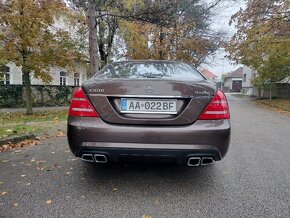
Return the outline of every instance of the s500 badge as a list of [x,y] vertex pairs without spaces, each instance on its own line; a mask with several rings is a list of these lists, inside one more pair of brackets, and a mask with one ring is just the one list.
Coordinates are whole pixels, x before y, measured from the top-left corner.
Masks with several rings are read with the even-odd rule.
[[89,89],[89,92],[102,93],[104,92],[104,89]]

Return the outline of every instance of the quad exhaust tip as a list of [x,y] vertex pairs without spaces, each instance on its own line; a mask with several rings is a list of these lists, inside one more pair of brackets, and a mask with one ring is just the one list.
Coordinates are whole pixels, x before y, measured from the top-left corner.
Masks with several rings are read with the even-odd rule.
[[88,162],[94,162],[94,158],[92,154],[82,154],[82,160]]
[[187,165],[190,166],[205,166],[210,165],[214,163],[214,159],[211,157],[192,157],[188,159]]
[[199,157],[192,157],[188,159],[187,165],[190,166],[199,166],[201,162],[201,158]]
[[107,157],[105,155],[101,154],[94,154],[94,156],[95,162],[100,163],[107,163]]
[[214,159],[211,157],[202,157],[201,163],[201,167],[202,166],[210,165],[214,163]]
[[107,163],[108,161],[107,162],[107,157],[105,155],[101,154],[82,154],[81,160],[82,159],[83,161],[90,162],[103,163]]

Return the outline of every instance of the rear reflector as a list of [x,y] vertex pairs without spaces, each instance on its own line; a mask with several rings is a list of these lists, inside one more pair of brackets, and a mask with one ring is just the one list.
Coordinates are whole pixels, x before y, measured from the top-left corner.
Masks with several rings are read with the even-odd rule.
[[207,107],[204,111],[199,118],[199,120],[211,120],[226,119],[230,119],[230,115],[228,103],[225,94],[220,90],[218,90],[216,94]]
[[95,110],[90,102],[85,95],[81,87],[77,89],[76,89],[73,95],[73,97],[70,106],[69,112],[69,116],[91,117],[98,117],[99,115]]

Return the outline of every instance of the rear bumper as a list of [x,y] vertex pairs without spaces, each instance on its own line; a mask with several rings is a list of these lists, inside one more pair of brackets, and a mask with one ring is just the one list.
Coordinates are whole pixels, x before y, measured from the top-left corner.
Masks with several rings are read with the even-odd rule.
[[69,117],[68,122],[68,140],[71,151],[79,158],[85,153],[96,154],[102,154],[106,155],[109,161],[136,160],[140,161],[175,162],[181,164],[185,164],[188,158],[196,156],[200,157],[209,156],[213,157],[215,161],[221,160],[227,153],[230,141],[230,120],[197,120],[194,124],[185,126],[155,126],[121,125],[110,124],[103,121],[99,118],[73,117]]

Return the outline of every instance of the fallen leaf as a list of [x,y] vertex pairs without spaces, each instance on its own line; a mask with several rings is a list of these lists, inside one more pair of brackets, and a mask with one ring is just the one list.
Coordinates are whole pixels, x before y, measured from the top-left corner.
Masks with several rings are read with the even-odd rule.
[[[39,144],[39,141],[34,139],[28,139],[23,141],[22,141],[18,143],[8,143],[7,145],[3,145],[0,147],[0,151],[5,151],[12,148],[19,148],[26,147],[30,145],[34,145]],[[19,153],[22,151],[18,150],[15,150],[14,153]]]
[[27,186],[30,186],[32,184],[30,183],[26,183]]
[[45,169],[44,167],[36,167],[37,170],[41,170],[41,171]]
[[152,218],[152,216],[148,215],[143,215],[142,218]]
[[8,149],[10,146],[7,144],[3,145],[2,146],[3,150]]
[[36,161],[37,166],[39,164],[46,163],[46,161]]
[[0,185],[5,183],[1,181],[0,180]]
[[12,204],[16,207],[18,207],[18,203],[16,203]]
[[118,188],[113,188],[113,191],[118,191]]
[[49,205],[52,204],[52,200],[47,200],[46,203],[47,204]]
[[4,196],[8,194],[8,192],[4,191],[0,193],[2,194],[0,195]]
[[21,175],[21,177],[25,177],[27,175]]
[[61,137],[65,136],[65,133],[62,131],[58,131],[56,134],[57,137]]

